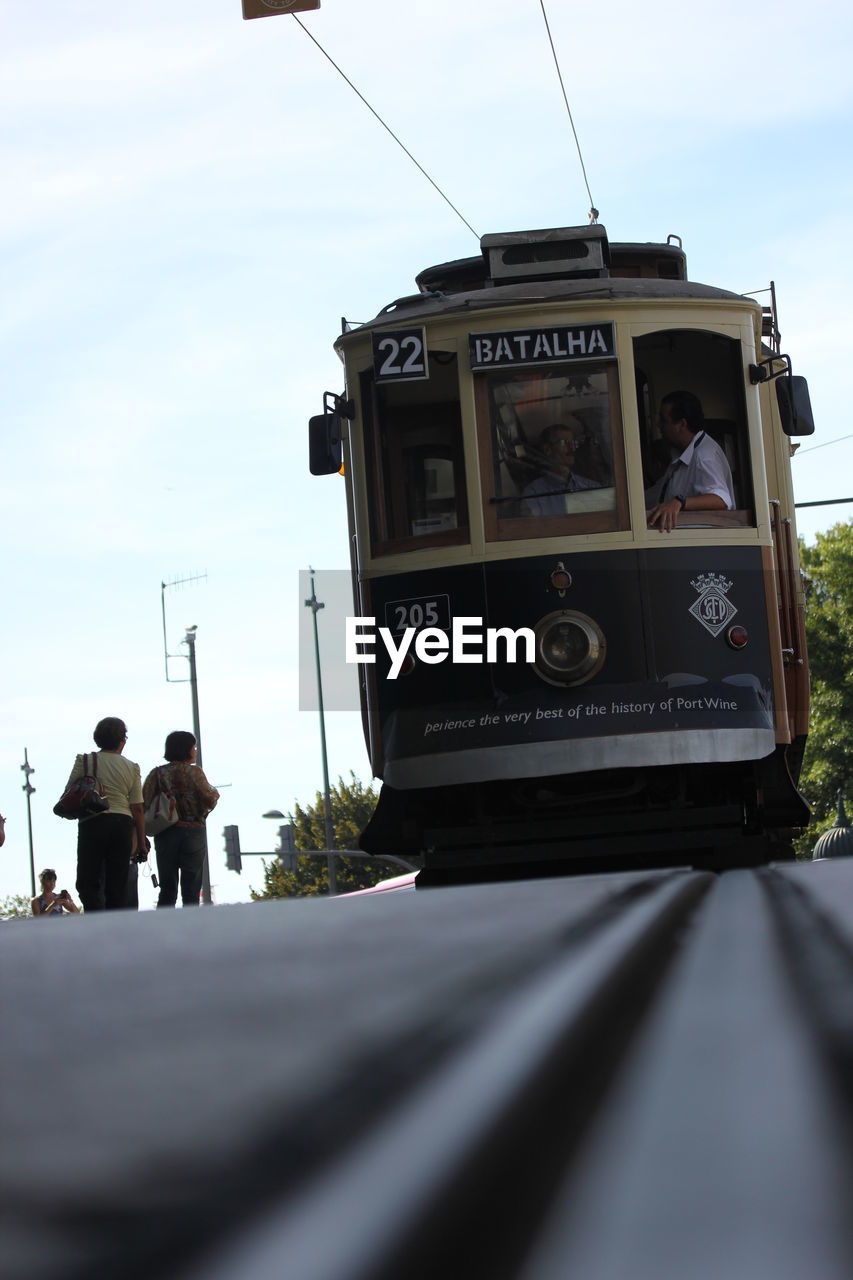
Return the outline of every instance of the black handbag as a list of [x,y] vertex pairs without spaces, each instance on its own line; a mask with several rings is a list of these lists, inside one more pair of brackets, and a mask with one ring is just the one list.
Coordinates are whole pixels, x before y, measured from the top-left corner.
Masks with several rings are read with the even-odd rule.
[[103,785],[97,778],[97,753],[92,755],[92,768],[89,772],[89,754],[83,754],[83,776],[73,781],[67,788],[53,810],[57,816],[71,820],[85,818],[109,809],[109,804]]

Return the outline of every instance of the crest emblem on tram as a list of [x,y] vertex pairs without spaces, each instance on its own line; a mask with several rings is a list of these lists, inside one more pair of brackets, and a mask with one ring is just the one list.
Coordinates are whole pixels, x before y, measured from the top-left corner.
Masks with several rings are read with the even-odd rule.
[[691,585],[700,595],[688,610],[712,636],[716,637],[737,613],[737,609],[728,598],[727,594],[732,585],[731,581],[720,575],[710,572],[691,581]]

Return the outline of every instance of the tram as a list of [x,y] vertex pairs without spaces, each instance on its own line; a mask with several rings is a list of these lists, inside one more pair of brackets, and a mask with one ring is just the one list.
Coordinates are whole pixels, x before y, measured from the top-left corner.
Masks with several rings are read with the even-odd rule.
[[[310,422],[310,467],[313,474],[344,473],[349,524],[361,703],[369,759],[383,789],[361,846],[370,852],[422,857],[427,878],[596,868],[685,864],[728,867],[790,855],[790,830],[806,823],[809,811],[797,788],[808,725],[809,683],[791,477],[792,437],[814,431],[806,384],[782,352],[775,305],[689,280],[682,243],[610,243],[603,225],[484,235],[479,255],[428,268],[415,278],[418,292],[392,301],[371,322],[344,329],[335,345],[345,367],[345,394],[325,393],[323,413]],[[700,401],[704,430],[722,450],[731,475],[731,501],[708,511],[683,502],[674,529],[649,526],[647,496],[670,459],[658,409],[675,389],[686,389]],[[571,467],[549,467],[549,443],[567,448]]]

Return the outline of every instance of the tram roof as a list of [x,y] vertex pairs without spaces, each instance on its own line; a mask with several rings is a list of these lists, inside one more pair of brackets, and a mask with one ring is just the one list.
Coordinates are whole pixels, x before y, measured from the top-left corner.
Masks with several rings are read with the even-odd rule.
[[603,226],[487,235],[481,239],[481,254],[423,269],[416,278],[419,293],[398,298],[381,309],[374,319],[347,329],[345,334],[455,313],[485,311],[508,306],[563,301],[657,300],[754,301],[740,294],[687,280],[686,257],[680,244],[617,242],[609,244]]

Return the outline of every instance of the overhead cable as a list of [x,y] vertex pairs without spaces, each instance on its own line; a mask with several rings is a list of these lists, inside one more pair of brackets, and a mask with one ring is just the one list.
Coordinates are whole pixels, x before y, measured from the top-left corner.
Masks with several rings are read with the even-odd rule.
[[352,82],[306,26],[296,15],[292,14],[293,19],[316,46],[383,127],[400,147],[446,203],[479,241],[479,233],[476,231],[388,125]]
[[835,505],[842,505],[853,504],[853,498],[845,498],[797,503],[794,504],[796,509]]
[[798,448],[797,452],[795,456],[801,456],[807,453],[853,438],[853,434],[849,434],[811,446],[807,448]]
[[599,212],[595,205],[587,177],[585,166],[577,133],[573,120],[564,83],[545,8],[544,0],[540,0],[540,5],[558,76],[568,116],[575,142],[586,188],[590,203],[589,217],[590,223],[597,223]]

